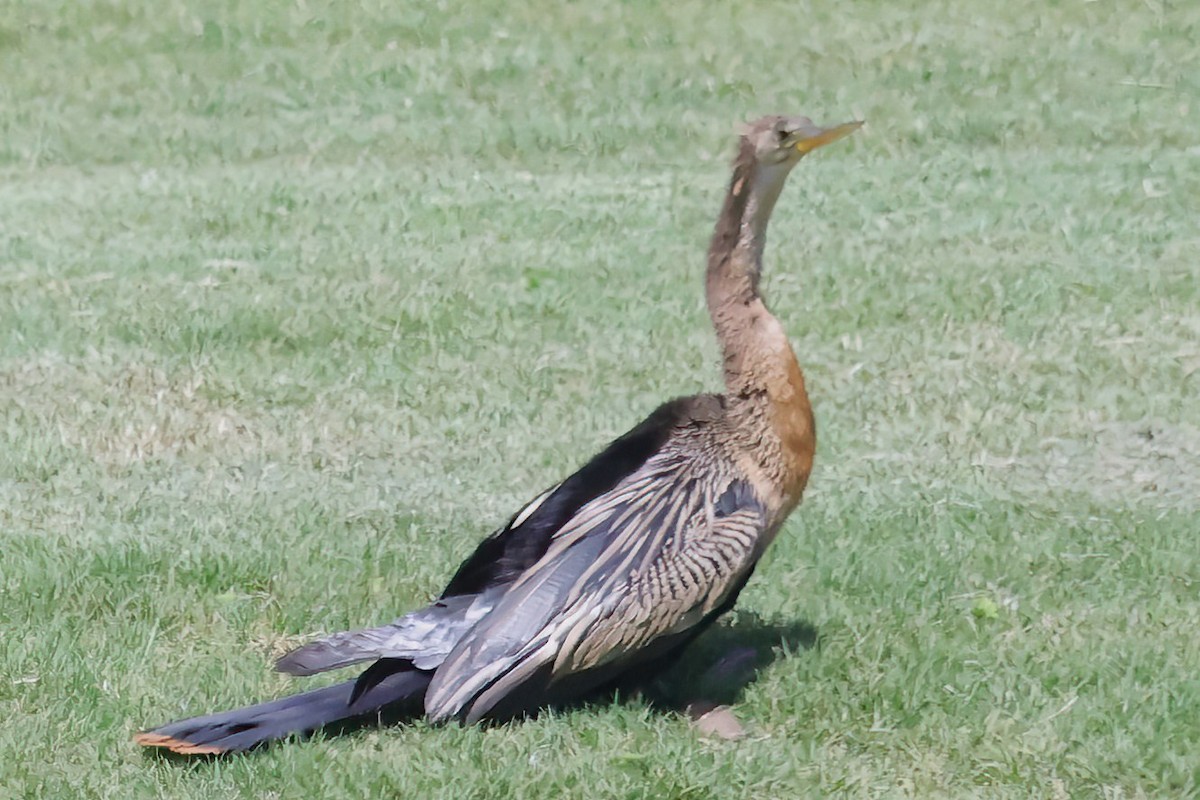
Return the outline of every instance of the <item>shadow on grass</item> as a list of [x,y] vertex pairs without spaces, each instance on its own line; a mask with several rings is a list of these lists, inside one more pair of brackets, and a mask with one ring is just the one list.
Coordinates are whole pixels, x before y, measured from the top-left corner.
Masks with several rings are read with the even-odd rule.
[[[815,647],[819,642],[817,629],[808,622],[768,620],[753,611],[735,611],[711,627],[663,667],[645,669],[643,678],[610,686],[563,708],[602,707],[615,703],[643,702],[661,713],[693,712],[695,708],[707,709],[717,706],[734,704],[762,671],[780,658]],[[323,738],[341,736],[361,730],[412,722],[422,717],[409,706],[407,710],[395,713],[378,713],[325,726],[319,731]],[[181,755],[162,748],[145,747],[146,755],[178,763],[200,764],[229,756],[225,754]],[[264,743],[247,752],[251,753],[310,737],[306,734]],[[522,719],[508,722],[484,723],[490,725],[522,724]]]
[[710,705],[728,705],[738,702],[746,687],[756,680],[759,674],[777,660],[818,645],[818,629],[804,621],[769,620],[752,611],[735,611],[700,636],[691,644],[645,688],[647,697],[655,706],[668,711],[682,710],[695,703]]

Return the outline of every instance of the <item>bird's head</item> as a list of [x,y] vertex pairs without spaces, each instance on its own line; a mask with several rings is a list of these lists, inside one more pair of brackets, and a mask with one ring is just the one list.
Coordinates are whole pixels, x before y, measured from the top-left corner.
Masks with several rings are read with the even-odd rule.
[[829,127],[816,126],[807,116],[766,116],[742,127],[741,133],[743,140],[751,147],[759,163],[763,165],[793,165],[812,150],[844,137],[863,125],[860,120]]

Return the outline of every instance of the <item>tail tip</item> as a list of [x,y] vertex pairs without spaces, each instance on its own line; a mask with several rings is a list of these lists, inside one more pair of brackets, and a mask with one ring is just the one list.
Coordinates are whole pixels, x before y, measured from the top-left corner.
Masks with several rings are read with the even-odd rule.
[[143,731],[134,736],[135,743],[144,747],[162,748],[178,754],[189,755],[219,755],[228,751],[214,745],[200,745],[170,736],[152,731]]

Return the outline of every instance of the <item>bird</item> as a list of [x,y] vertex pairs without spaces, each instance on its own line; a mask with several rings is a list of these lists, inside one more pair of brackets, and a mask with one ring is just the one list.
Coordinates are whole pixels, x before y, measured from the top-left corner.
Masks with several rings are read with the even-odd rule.
[[721,353],[725,391],[670,399],[559,483],[537,496],[485,539],[459,567],[436,600],[385,625],[331,634],[284,654],[274,665],[282,672],[301,677],[368,662],[358,678],[231,711],[177,721],[137,733],[136,743],[187,755],[215,755],[240,751],[328,726],[395,715],[466,724],[514,719],[584,698],[627,678],[652,675],[734,604],[763,553],[801,499],[812,469],[816,445],[815,421],[802,370],[781,323],[766,307],[759,285],[768,223],[789,173],[805,155],[858,129],[860,120],[822,128],[806,117],[769,115],[740,127],[731,180],[709,246],[705,276],[705,300]]

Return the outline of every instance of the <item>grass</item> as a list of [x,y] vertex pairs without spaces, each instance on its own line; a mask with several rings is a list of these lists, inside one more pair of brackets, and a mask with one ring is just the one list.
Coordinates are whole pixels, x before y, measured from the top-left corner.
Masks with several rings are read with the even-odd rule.
[[[1183,2],[638,4],[458,3],[7,2],[0,5],[0,691],[0,797],[1035,797],[1188,797],[1200,795],[1200,310],[1200,149],[1200,7]],[[767,290],[807,369],[823,439],[809,494],[741,599],[742,614],[694,653],[697,662],[747,631],[811,625],[816,647],[783,643],[734,705],[750,736],[734,743],[701,739],[683,719],[631,700],[486,730],[416,725],[280,746],[250,757],[184,766],[144,758],[129,738],[139,726],[290,691],[268,656],[309,633],[382,621],[431,596],[482,534],[669,396],[716,388],[719,370],[699,291],[704,247],[725,183],[734,122],[773,110],[870,121],[866,130],[802,165],[780,204],[769,250]]]

